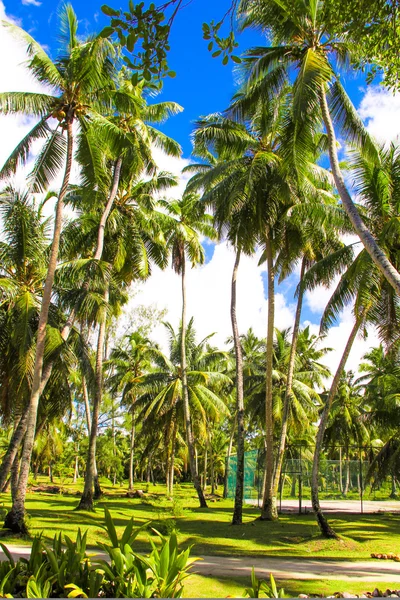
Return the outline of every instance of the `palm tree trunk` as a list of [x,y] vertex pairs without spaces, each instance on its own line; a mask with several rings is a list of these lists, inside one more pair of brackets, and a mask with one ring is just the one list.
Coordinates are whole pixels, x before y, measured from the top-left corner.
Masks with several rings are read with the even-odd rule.
[[62,219],[64,199],[68,188],[72,165],[73,149],[73,139],[72,122],[70,119],[67,124],[67,151],[65,171],[61,188],[56,206],[54,228],[47,273],[43,291],[37,334],[35,358],[28,418],[21,460],[21,465],[17,492],[12,505],[11,511],[6,515],[4,527],[18,533],[27,533],[27,527],[25,521],[25,499],[32,453],[34,442],[38,407],[40,396],[47,324],[55,272],[57,264],[59,246],[62,227]]
[[372,234],[363,221],[347,189],[339,164],[337,152],[337,146],[335,133],[328,106],[324,87],[321,87],[320,96],[320,104],[323,118],[328,138],[328,143],[331,168],[337,190],[341,199],[344,208],[356,232],[369,255],[380,271],[389,283],[400,296],[400,275],[376,241]]
[[312,479],[311,492],[312,506],[319,526],[321,531],[322,535],[328,538],[337,538],[338,536],[330,526],[320,507],[318,483],[319,477],[320,457],[322,449],[324,435],[332,402],[337,392],[340,379],[354,342],[362,322],[362,319],[358,317],[352,329],[336,372],[330,389],[329,394],[322,412],[316,440],[312,471]]
[[243,358],[237,320],[237,278],[240,261],[241,252],[237,249],[235,262],[232,276],[231,291],[231,320],[235,353],[236,371],[236,398],[237,420],[237,464],[236,481],[235,500],[232,521],[233,526],[242,524],[243,501],[244,491],[244,442],[245,434],[244,411],[243,369]]
[[18,486],[19,471],[20,465],[20,460],[17,452],[11,468],[10,485],[11,483],[11,496],[13,500],[17,492]]
[[203,489],[206,493],[207,487],[207,482],[208,462],[208,449],[206,444],[205,443],[204,452],[203,471]]
[[[87,384],[85,375],[82,372],[82,391],[85,407],[86,422],[87,426],[88,433],[88,437],[90,440],[91,424],[91,411],[88,392]],[[101,495],[101,491],[98,480],[97,466],[96,462],[96,458],[95,456],[94,467],[94,477],[95,495]]]
[[224,483],[223,498],[227,498],[228,494],[229,467],[230,458],[232,453],[233,442],[236,426],[236,414],[233,421],[231,433],[227,450],[226,460],[226,464],[224,476]]
[[342,463],[342,448],[340,445],[339,450],[339,489],[342,494],[343,492],[343,482]]
[[27,405],[15,427],[9,444],[5,455],[3,458],[0,469],[0,490],[5,493],[8,482],[7,480],[13,464],[23,440],[26,430],[29,411],[29,405]]
[[103,391],[103,373],[104,347],[106,332],[107,321],[106,308],[109,298],[109,288],[107,287],[104,293],[105,309],[100,323],[98,336],[96,356],[95,391],[95,396],[93,404],[93,409],[90,432],[87,464],[85,476],[84,490],[79,504],[77,510],[88,510],[92,511],[94,509],[93,502],[94,497],[93,493],[93,489],[95,482],[96,456],[96,447],[98,428],[98,420]]
[[135,438],[135,425],[134,404],[134,400],[132,403],[132,407],[131,411],[132,417],[131,431],[130,438],[130,449],[129,470],[129,491],[133,491],[134,485],[134,460]]
[[173,427],[171,443],[171,447],[170,468],[170,487],[169,492],[171,497],[173,497],[174,491],[174,474],[175,452],[176,447],[177,427],[177,418],[175,413],[175,417],[173,423]]
[[[304,292],[300,285],[294,325],[289,361],[287,378],[283,409],[281,433],[277,458],[274,477],[273,491],[273,495],[277,497],[285,449],[289,416],[290,403],[297,347],[297,343],[299,334],[301,315]],[[306,269],[306,258],[303,257],[300,276],[300,283],[301,285]]]
[[273,357],[274,321],[275,311],[275,274],[271,241],[267,237],[266,244],[266,248],[268,275],[268,323],[266,353],[266,380],[265,425],[266,452],[265,467],[265,481],[263,501],[261,516],[261,520],[276,520],[278,517],[276,496],[274,496],[273,482],[274,468],[273,427],[273,398],[272,393]]
[[211,494],[214,495],[215,493],[215,482],[214,461],[214,457],[211,439],[211,433],[209,436],[209,441],[210,461],[210,474]]
[[181,354],[182,386],[184,416],[187,442],[189,454],[189,461],[192,479],[199,499],[200,507],[207,508],[207,504],[205,499],[196,468],[194,445],[194,438],[192,428],[189,401],[187,375],[186,350],[186,291],[185,268],[185,258],[183,255],[182,268],[182,315]]
[[76,451],[75,459],[74,472],[73,479],[73,483],[77,483],[76,482],[79,477],[79,456],[78,451],[79,453],[79,448],[77,448]]
[[346,457],[346,477],[344,493],[345,497],[348,494],[350,485],[350,458],[349,451],[347,448]]

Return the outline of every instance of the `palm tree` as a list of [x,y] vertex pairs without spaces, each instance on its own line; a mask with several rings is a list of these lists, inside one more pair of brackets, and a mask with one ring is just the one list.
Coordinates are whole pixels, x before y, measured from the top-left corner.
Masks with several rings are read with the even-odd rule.
[[[3,193],[0,201],[5,237],[1,244],[0,294],[2,298],[0,312],[3,316],[0,345],[1,349],[0,367],[2,395],[2,418],[4,425],[14,420],[14,430],[7,450],[3,458],[0,476],[2,490],[6,488],[8,475],[11,469],[11,492],[14,500],[18,487],[19,449],[16,433],[29,405],[35,349],[35,339],[48,254],[48,231],[49,221],[42,218],[42,206],[36,207],[29,193],[19,193],[9,187]],[[45,427],[47,419],[62,417],[71,406],[71,395],[68,381],[73,367],[79,356],[83,357],[84,352],[79,334],[73,331],[68,344],[64,344],[59,334],[59,327],[65,317],[54,299],[50,306],[45,347],[45,370],[50,361],[54,366],[52,376],[38,406],[38,431]],[[61,294],[63,290],[57,289],[57,295]]]
[[135,427],[136,417],[135,419],[136,403],[139,383],[142,377],[150,367],[152,357],[159,352],[158,348],[147,337],[143,336],[141,332],[137,331],[128,336],[123,340],[122,345],[114,349],[106,366],[113,368],[113,373],[108,382],[110,389],[121,392],[121,402],[129,407],[129,411],[131,415],[130,451],[129,464],[129,491],[133,491],[134,471]]
[[[56,205],[53,235],[38,324],[32,389],[17,493],[11,511],[6,518],[7,526],[16,531],[26,532],[26,525],[24,521],[26,488],[35,432],[42,377],[46,331],[62,226],[63,204],[68,188],[72,164],[74,140],[73,129],[74,122],[78,121],[82,132],[105,129],[109,136],[115,137],[115,132],[111,125],[102,115],[104,111],[104,97],[114,86],[112,74],[114,49],[108,41],[99,37],[81,43],[77,36],[77,20],[71,6],[67,5],[61,15],[60,39],[62,46],[60,56],[54,63],[30,35],[14,25],[6,24],[16,36],[28,45],[29,62],[28,67],[38,82],[58,91],[55,95],[19,92],[7,92],[0,94],[0,113],[5,114],[24,114],[40,118],[38,122],[16,148],[3,166],[0,174],[3,178],[15,171],[19,163],[25,162],[33,143],[40,138],[46,140],[32,171],[32,182],[34,191],[45,191],[50,181],[62,166],[65,156],[65,167],[63,179]],[[53,116],[60,121],[54,130],[50,128],[48,122]],[[62,135],[66,130],[67,139]]]
[[400,274],[389,258],[384,246],[377,242],[374,232],[367,225],[354,204],[346,185],[340,168],[334,122],[348,142],[357,144],[370,157],[377,157],[377,148],[371,140],[344,89],[334,67],[335,63],[341,65],[348,63],[351,56],[350,46],[330,29],[331,24],[328,3],[324,1],[303,0],[266,0],[261,3],[257,0],[241,0],[237,9],[242,28],[255,27],[268,33],[273,45],[250,49],[243,60],[247,81],[247,102],[254,102],[280,93],[290,77],[293,69],[296,74],[292,95],[292,110],[293,120],[288,126],[286,138],[289,144],[287,152],[295,167],[300,169],[308,155],[313,134],[319,130],[322,122],[326,130],[330,162],[335,183],[344,208],[355,230],[374,263],[396,292],[400,294]]
[[[322,195],[325,201],[319,204],[316,212],[313,203],[304,202],[293,209],[284,232],[285,236],[285,241],[281,252],[277,259],[278,269],[280,276],[278,280],[282,281],[292,273],[293,269],[300,259],[301,263],[299,281],[297,292],[297,302],[288,367],[283,408],[282,423],[274,477],[274,494],[277,495],[283,462],[285,448],[292,391],[292,386],[299,336],[304,293],[302,283],[307,270],[313,264],[324,256],[331,254],[343,248],[344,244],[339,240],[338,233],[346,233],[346,223],[341,212],[334,199],[330,199],[328,193]],[[321,386],[323,377],[329,375],[325,372],[317,383]],[[302,332],[303,339],[306,332]]]
[[[344,248],[319,262],[310,269],[304,279],[305,285],[313,287],[320,284],[329,285],[333,277],[347,267],[325,310],[321,323],[322,329],[326,329],[334,320],[346,304],[353,301],[355,321],[334,378],[322,413],[317,436],[313,465],[312,484],[312,498],[313,508],[322,533],[329,537],[336,537],[335,533],[328,523],[320,507],[318,489],[319,461],[326,427],[332,403],[336,395],[346,363],[356,336],[366,322],[376,325],[380,338],[390,345],[398,338],[399,312],[399,301],[394,289],[382,275],[365,249],[352,261],[351,250]],[[400,157],[399,150],[392,146],[387,149],[381,148],[377,157],[370,158],[358,152],[354,153],[351,162],[355,179],[356,191],[368,210],[369,222],[380,245],[384,248],[393,264],[398,265],[397,246],[398,242],[397,215],[397,201],[399,186],[397,174]]]
[[[258,106],[250,116],[249,127],[218,115],[212,115],[198,122],[195,134],[195,153],[211,162],[209,167],[200,167],[200,173],[193,178],[191,185],[202,186],[205,190],[203,198],[213,209],[220,232],[225,233],[236,249],[236,258],[232,277],[231,316],[237,366],[238,463],[233,524],[240,524],[242,520],[244,462],[244,412],[242,370],[242,360],[236,314],[236,282],[241,252],[251,253],[258,242],[269,248],[274,225],[284,197],[288,200],[290,189],[279,167],[279,136],[285,113],[285,106],[281,96],[267,106]],[[272,282],[274,278],[271,261],[269,263],[269,282],[268,295],[269,317],[269,345],[266,354],[271,353],[273,330],[274,296]],[[267,379],[266,406],[266,421],[271,424],[269,384]],[[272,445],[268,444],[269,449],[266,461],[270,481],[272,475]],[[271,428],[266,426],[266,433],[271,443]]]
[[[150,274],[152,261],[162,268],[166,266],[165,240],[162,231],[162,215],[155,210],[154,194],[176,182],[167,174],[161,174],[147,182],[135,180],[127,165],[122,165],[120,180],[120,189],[116,195],[117,201],[110,209],[105,229],[104,247],[102,253],[102,260],[97,262],[97,267],[104,271],[97,284],[103,298],[98,306],[87,303],[88,275],[86,268],[80,275],[85,283],[76,295],[76,284],[71,297],[72,306],[81,306],[90,312],[85,317],[96,321],[96,311],[100,310],[99,329],[96,357],[96,381],[90,432],[89,452],[84,490],[79,507],[83,509],[93,510],[93,492],[92,488],[95,475],[95,466],[97,427],[103,389],[103,374],[104,346],[107,324],[106,312],[109,301],[110,283],[116,288],[125,289],[134,280],[147,278]],[[71,257],[83,252],[90,254],[90,249],[98,244],[99,226],[103,213],[99,210],[83,214],[66,230],[67,238],[66,249]],[[76,195],[75,206],[83,203]],[[67,263],[66,273],[70,273],[70,267]],[[93,263],[84,261],[84,265]]]
[[[158,423],[157,429],[165,432],[165,444],[167,452],[167,477],[168,491],[171,492],[171,479],[169,472],[173,463],[174,443],[179,430],[179,423],[183,423],[186,432],[186,414],[183,375],[181,364],[182,328],[176,333],[170,324],[166,323],[169,336],[169,357],[162,355],[154,356],[155,367],[139,381],[139,386],[142,390],[137,399],[138,406],[144,406],[141,413],[143,422],[154,431],[154,423]],[[221,359],[227,360],[226,354],[208,346],[209,335],[198,344],[192,318],[187,325],[185,339],[187,367],[187,396],[192,427],[205,432],[208,420],[217,420],[220,415],[228,415],[228,410],[222,398],[225,388],[231,384],[230,379],[221,371]]]
[[182,288],[181,348],[181,359],[183,402],[186,437],[189,454],[189,459],[191,474],[201,507],[208,507],[201,486],[196,467],[194,441],[189,402],[187,376],[186,339],[186,260],[189,259],[193,267],[204,262],[205,254],[199,238],[199,233],[215,240],[216,234],[212,224],[214,219],[205,212],[205,206],[199,202],[199,197],[193,194],[185,193],[182,199],[162,204],[170,216],[167,235],[167,246],[172,252],[172,267],[176,273],[181,274]]
[[[360,391],[355,384],[353,371],[349,371],[343,374],[339,383],[337,393],[332,403],[331,409],[325,433],[324,445],[328,448],[334,448],[338,444],[340,448],[340,489],[345,496],[348,493],[350,481],[350,462],[351,446],[355,446],[359,449],[370,441],[370,435],[366,423],[366,411],[362,405],[363,398],[360,394]],[[345,486],[343,485],[341,455],[342,446],[344,448],[346,464]]]
[[380,347],[374,348],[365,354],[359,370],[363,374],[356,381],[359,390],[364,393],[363,402],[366,407],[367,412],[365,421],[372,435],[376,435],[381,442],[381,447],[371,463],[365,481],[379,486],[389,475],[392,480],[392,496],[396,495],[396,480],[399,470],[400,446],[398,441],[399,437],[399,381],[400,369],[398,351],[398,345],[390,346],[386,351],[381,343]]

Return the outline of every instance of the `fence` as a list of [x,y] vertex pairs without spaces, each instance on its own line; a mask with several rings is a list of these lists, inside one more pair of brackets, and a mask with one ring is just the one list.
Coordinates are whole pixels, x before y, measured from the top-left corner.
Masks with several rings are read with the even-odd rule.
[[[365,484],[367,474],[375,451],[372,447],[350,448],[350,460],[343,449],[336,447],[334,452],[339,455],[339,459],[327,459],[321,456],[319,478],[319,494],[321,500],[355,500],[359,502],[359,512],[363,513],[363,503],[365,499],[372,500],[384,500],[392,497],[396,490],[396,482],[395,478],[389,478],[378,487]],[[287,448],[282,470],[279,489],[279,508],[289,504],[293,507],[293,500],[298,500],[298,512],[303,512],[305,501],[311,501],[311,478],[314,447],[309,447],[292,445]],[[245,453],[244,480],[244,501],[260,506],[262,501],[265,454],[265,450],[252,450]],[[227,496],[233,498],[235,494],[237,461],[236,455],[232,455],[227,462],[228,475],[227,480]]]

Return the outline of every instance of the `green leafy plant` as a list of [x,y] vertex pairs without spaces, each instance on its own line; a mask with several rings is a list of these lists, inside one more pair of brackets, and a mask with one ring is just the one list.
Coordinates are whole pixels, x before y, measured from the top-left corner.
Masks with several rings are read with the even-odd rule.
[[0,563],[0,597],[49,598],[53,597],[84,598],[109,597],[125,598],[142,597],[164,597],[179,598],[183,592],[183,582],[188,575],[188,569],[193,560],[189,560],[190,548],[179,552],[176,532],[164,538],[158,531],[154,531],[161,543],[160,547],[152,540],[152,553],[147,557],[137,554],[132,547],[137,535],[147,524],[134,528],[133,519],[126,526],[121,536],[118,536],[114,521],[109,511],[105,508],[105,527],[110,543],[98,544],[108,554],[108,560],[98,560],[92,562],[86,551],[87,535],[79,530],[76,541],[72,541],[68,536],[55,536],[51,547],[46,547],[40,535],[34,539],[29,559],[21,558],[15,562],[7,547],[0,544],[8,559]]
[[270,574],[270,587],[265,580],[259,579],[256,576],[255,571],[253,566],[251,577],[251,587],[246,588],[244,593],[246,597],[253,598],[258,598],[262,597],[269,598],[284,598],[284,588],[279,589],[277,588],[275,580],[272,574]]

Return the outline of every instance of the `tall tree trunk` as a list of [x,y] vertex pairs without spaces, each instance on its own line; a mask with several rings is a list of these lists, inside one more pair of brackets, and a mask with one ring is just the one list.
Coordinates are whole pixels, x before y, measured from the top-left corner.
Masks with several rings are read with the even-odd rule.
[[337,146],[335,133],[328,106],[324,87],[321,87],[320,96],[320,104],[323,118],[328,138],[328,145],[331,167],[336,187],[342,202],[344,208],[352,224],[364,247],[380,271],[389,283],[400,296],[400,275],[376,241],[372,234],[363,221],[355,205],[347,188],[340,168],[337,151]]
[[135,425],[134,402],[133,400],[131,410],[132,418],[130,438],[130,448],[129,471],[129,491],[133,491],[134,485],[134,460],[135,438]]
[[227,447],[226,463],[224,477],[224,483],[223,498],[227,498],[228,496],[229,469],[229,464],[232,451],[234,437],[236,426],[236,414],[233,420],[232,428],[229,440],[228,449]]
[[20,460],[17,452],[11,468],[10,485],[11,483],[11,495],[12,499],[14,499],[17,492],[18,486],[19,471],[20,465]]
[[7,481],[9,475],[16,456],[21,446],[26,430],[29,411],[29,404],[24,409],[22,414],[18,421],[16,421],[13,433],[6,452],[3,458],[0,469],[0,489],[3,493],[6,491]]
[[186,289],[185,270],[186,270],[184,250],[181,271],[182,279],[182,314],[181,353],[182,386],[183,396],[183,404],[186,436],[189,454],[189,461],[192,479],[199,499],[200,507],[207,508],[207,504],[203,492],[196,467],[194,445],[194,438],[192,428],[190,410],[188,391],[186,354]]
[[[87,426],[88,433],[88,437],[90,440],[91,430],[91,410],[88,391],[86,378],[83,372],[82,375],[82,391],[85,407],[86,422]],[[96,456],[94,459],[94,479],[95,497],[100,497],[101,493],[98,477],[97,467],[96,460]]]
[[93,491],[95,481],[96,447],[98,428],[98,420],[103,391],[103,373],[104,345],[106,333],[107,321],[107,306],[109,298],[109,289],[107,285],[104,295],[105,306],[99,327],[96,356],[95,391],[95,396],[93,404],[93,410],[91,422],[87,463],[85,477],[84,490],[79,504],[77,510],[88,510],[93,511],[94,508],[93,503],[94,496]]
[[203,471],[203,489],[206,493],[207,487],[207,482],[208,462],[208,451],[207,444],[205,444],[204,451]]
[[340,445],[339,450],[339,488],[341,493],[343,493],[343,482],[342,463],[342,448]]
[[170,497],[170,476],[171,470],[170,466],[171,460],[171,442],[172,422],[172,418],[169,422],[165,437],[166,454],[165,467],[166,484],[167,490],[167,496]]
[[261,516],[261,520],[275,520],[278,518],[277,507],[277,499],[274,495],[273,482],[274,469],[273,424],[273,391],[272,387],[273,359],[274,324],[275,308],[275,272],[273,260],[273,254],[271,241],[267,237],[266,244],[266,248],[268,275],[268,322],[266,352],[266,378],[265,427],[266,452],[265,467],[265,483]]
[[67,151],[65,171],[61,188],[56,205],[54,228],[47,273],[43,291],[37,334],[34,366],[28,419],[21,460],[21,465],[17,492],[13,502],[11,510],[6,516],[4,526],[14,532],[27,534],[27,527],[25,521],[25,500],[31,459],[35,436],[38,407],[40,397],[45,345],[46,332],[54,279],[57,263],[59,246],[62,227],[62,219],[64,200],[68,188],[72,164],[73,150],[73,139],[72,122],[70,119],[67,124]]
[[[283,406],[283,411],[281,433],[275,469],[273,489],[273,495],[277,497],[283,461],[286,443],[287,431],[289,418],[291,397],[295,363],[300,325],[302,307],[304,292],[300,285],[294,325],[289,361],[285,394]],[[303,257],[300,276],[300,284],[302,283],[306,269],[306,258]]]
[[74,468],[73,483],[77,483],[76,482],[79,477],[79,445],[76,449],[75,462]]
[[244,445],[245,433],[244,410],[243,370],[243,358],[237,319],[237,279],[241,253],[237,249],[234,267],[232,275],[231,290],[231,320],[235,353],[236,371],[236,399],[237,421],[237,461],[236,484],[234,508],[232,519],[232,525],[238,525],[242,524],[243,501],[244,491]]
[[346,452],[346,476],[344,493],[345,497],[348,494],[350,485],[350,460],[349,449],[347,449]]
[[212,436],[210,432],[209,435],[209,441],[210,461],[210,474],[211,494],[214,495],[215,493],[215,476],[214,461],[214,457],[212,445]]
[[171,447],[170,470],[170,496],[173,497],[174,491],[174,474],[175,452],[176,447],[177,427],[177,417],[175,413],[175,417],[173,421],[173,426],[171,442]]
[[329,524],[321,509],[319,499],[319,486],[318,488],[319,477],[320,457],[322,449],[324,435],[332,403],[337,391],[342,373],[344,369],[352,347],[362,322],[362,318],[357,318],[349,337],[331,386],[328,397],[322,412],[316,440],[312,471],[312,481],[311,492],[312,506],[319,526],[322,534],[328,538],[337,538],[338,536]]

